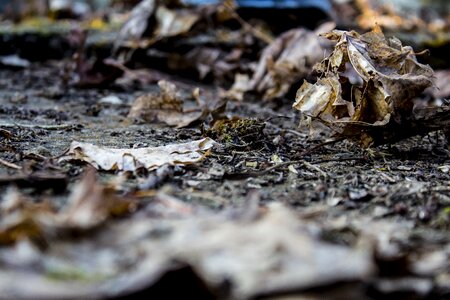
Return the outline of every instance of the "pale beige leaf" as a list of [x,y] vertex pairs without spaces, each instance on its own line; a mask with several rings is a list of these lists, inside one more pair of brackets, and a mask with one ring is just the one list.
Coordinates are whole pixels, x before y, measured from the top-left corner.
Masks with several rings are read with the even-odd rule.
[[67,156],[63,158],[65,160],[72,159],[84,161],[94,166],[95,168],[105,170],[134,171],[138,168],[143,167],[149,170],[153,170],[162,165],[167,164],[174,165],[179,164],[183,165],[197,162],[205,158],[202,152],[211,148],[215,142],[209,138],[205,138],[200,140],[185,143],[173,144],[157,147],[152,147],[133,149],[116,149],[100,147],[92,144],[79,142],[75,141],[71,143],[70,149]]

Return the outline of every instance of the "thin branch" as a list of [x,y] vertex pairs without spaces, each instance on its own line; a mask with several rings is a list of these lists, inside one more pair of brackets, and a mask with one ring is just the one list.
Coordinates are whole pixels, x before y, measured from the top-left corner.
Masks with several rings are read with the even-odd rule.
[[[261,176],[267,174],[272,171],[281,168],[291,165],[300,164],[304,165],[309,168],[313,169],[317,171],[326,178],[327,174],[317,167],[312,165],[312,164],[307,162],[302,159],[296,160],[284,162],[274,165],[264,170],[257,171],[253,172],[227,174],[224,175],[225,178],[234,179],[243,179],[251,177],[256,177]],[[343,140],[346,138],[339,138],[333,140],[327,141],[315,146],[308,149],[299,154],[299,156],[305,156],[318,149],[327,145],[333,144]]]
[[7,167],[14,169],[21,170],[22,168],[22,167],[18,165],[7,161],[0,158],[0,164],[1,164]]
[[16,127],[20,128],[31,129],[37,129],[52,130],[56,130],[69,129],[73,127],[73,125],[71,124],[48,125],[42,124],[43,125],[36,124],[32,124],[28,125],[28,124],[8,123],[0,123],[0,127],[12,128],[16,128]]

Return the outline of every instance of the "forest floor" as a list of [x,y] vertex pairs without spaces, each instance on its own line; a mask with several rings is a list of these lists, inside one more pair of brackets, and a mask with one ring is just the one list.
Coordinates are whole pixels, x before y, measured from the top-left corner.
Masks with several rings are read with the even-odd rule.
[[[157,7],[157,11],[150,0],[150,6],[133,10],[118,36],[118,24],[106,25],[100,16],[88,23],[49,21],[50,27],[33,19],[16,27],[7,21],[0,31],[0,299],[124,299],[140,297],[202,299],[450,299],[450,168],[448,87],[448,35],[437,35],[413,52],[396,40],[338,32],[330,33],[342,39],[334,49],[314,32],[300,27],[280,36],[264,34],[267,26],[247,23],[228,5],[211,10]],[[411,91],[396,90],[402,121],[419,120],[402,112],[412,112],[411,100],[422,105],[435,103],[434,112],[447,108],[438,118],[422,119],[441,130],[366,149],[346,139],[313,134],[300,123],[301,113],[292,107],[299,78],[324,78],[312,73],[313,64],[322,60],[322,53],[344,53],[331,73],[326,65],[325,77],[335,71],[342,98],[328,99],[333,106],[345,97],[350,116],[365,103],[388,99],[379,78],[391,85],[409,83]],[[411,128],[420,132],[420,126],[388,127],[397,121],[387,108],[381,118],[370,116],[378,107],[353,123],[335,115],[331,127],[359,123],[353,128],[380,136],[405,137],[410,132],[390,135],[389,128]],[[238,88],[252,72],[257,84],[236,97],[223,97],[235,77]],[[443,70],[435,73],[439,93],[416,94],[432,84],[432,70],[415,62],[416,56]],[[402,41],[430,38],[409,30]],[[355,62],[361,63],[343,75],[341,68]],[[351,62],[344,44],[354,47]],[[433,45],[431,56],[420,50]],[[381,71],[369,64],[374,56]],[[87,34],[86,25],[99,29]],[[369,79],[361,77],[361,68],[369,74]],[[113,43],[123,52],[112,53]],[[261,100],[272,91],[273,100]]]
[[[228,104],[226,115],[258,120],[245,133],[253,135],[252,141],[243,146],[219,141],[201,162],[186,166],[162,167],[150,173],[121,175],[113,172],[98,171],[98,186],[113,185],[115,196],[136,198],[137,208],[118,217],[109,216],[106,221],[91,228],[55,234],[38,233],[18,222],[13,232],[5,216],[0,225],[0,241],[4,244],[0,249],[0,298],[79,298],[89,294],[94,298],[117,297],[140,292],[156,295],[188,295],[203,298],[248,298],[296,295],[301,299],[387,299],[443,299],[450,294],[450,238],[449,234],[450,200],[450,163],[443,133],[438,131],[423,137],[414,137],[392,145],[363,150],[345,140],[314,148],[322,142],[309,139],[307,130],[298,129],[298,116],[288,100],[268,102],[250,100]],[[12,186],[17,186],[20,194],[37,205],[48,200],[53,208],[64,210],[75,185],[88,185],[82,178],[90,167],[77,161],[59,161],[73,140],[113,148],[135,148],[164,145],[201,139],[204,135],[199,126],[178,129],[156,124],[132,123],[127,117],[132,102],[138,96],[157,89],[156,84],[134,90],[65,88],[61,78],[64,60],[33,64],[21,70],[1,69],[0,73],[1,159],[12,164],[0,167],[3,202],[12,201]],[[173,77],[174,82],[188,91],[200,85],[196,82]],[[214,86],[203,86],[206,98],[215,98]]]

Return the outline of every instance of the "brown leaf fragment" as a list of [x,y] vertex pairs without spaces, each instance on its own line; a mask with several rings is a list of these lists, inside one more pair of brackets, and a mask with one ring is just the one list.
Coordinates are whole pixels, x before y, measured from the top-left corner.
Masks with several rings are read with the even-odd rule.
[[114,190],[105,185],[99,183],[97,179],[97,175],[95,170],[90,167],[84,175],[81,181],[75,185],[68,199],[67,206],[55,216],[55,224],[49,224],[57,227],[66,229],[87,230],[96,227],[102,224],[112,216],[118,216],[123,215],[136,209],[136,203],[126,197],[117,197]]
[[83,178],[74,188],[68,200],[68,207],[59,216],[59,220],[60,224],[69,227],[84,229],[95,227],[105,221],[109,215],[109,207],[110,201],[105,201],[104,188],[97,183],[95,171],[89,169]]
[[29,240],[37,243],[42,246],[46,245],[46,241],[52,238],[74,230],[78,232],[85,231],[101,225],[107,221],[110,217],[117,216],[121,216],[135,210],[136,206],[136,202],[132,198],[122,197],[116,197],[114,188],[100,184],[97,180],[95,170],[91,169],[86,172],[81,181],[75,185],[69,197],[66,206],[57,212],[48,201],[43,201],[36,203],[30,199],[23,196],[15,189],[9,189],[4,196],[0,206],[0,245],[9,245],[14,244],[22,240]]
[[20,194],[19,191],[14,188],[10,188],[4,195],[0,207],[0,245],[11,245],[21,240],[26,239],[36,242],[43,246],[44,234],[44,228],[41,226],[40,219],[53,216],[53,211],[48,202],[34,203],[29,199]]
[[158,83],[161,92],[147,94],[139,97],[135,100],[130,110],[128,117],[131,118],[142,119],[147,122],[152,123],[162,123],[179,128],[188,126],[194,122],[199,120],[207,114],[203,109],[199,109],[187,111],[183,108],[184,101],[181,97],[175,84],[161,79]]

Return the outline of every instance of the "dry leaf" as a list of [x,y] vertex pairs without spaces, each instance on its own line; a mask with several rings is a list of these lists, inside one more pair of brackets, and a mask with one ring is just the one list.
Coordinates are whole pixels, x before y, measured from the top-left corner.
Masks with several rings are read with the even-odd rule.
[[171,10],[162,5],[157,7],[155,16],[157,21],[158,26],[154,34],[158,37],[167,37],[176,36],[188,32],[191,28],[199,19],[199,15],[191,10]]
[[67,156],[62,158],[62,160],[71,160],[71,159],[84,161],[99,169],[109,171],[133,171],[142,167],[151,170],[155,169],[162,165],[167,164],[175,165],[177,164],[184,165],[194,163],[201,160],[206,156],[201,152],[208,150],[214,145],[214,141],[208,138],[185,143],[173,144],[157,147],[152,147],[133,149],[115,149],[99,147],[92,144],[73,141]]
[[130,110],[128,117],[132,118],[143,119],[144,121],[152,123],[157,122],[166,123],[167,125],[179,128],[188,126],[194,122],[203,118],[208,113],[203,109],[185,111],[183,107],[184,100],[182,99],[178,90],[174,84],[164,80],[158,82],[160,89],[160,93],[152,93],[138,97],[134,102]]
[[117,49],[121,46],[128,41],[136,41],[140,39],[145,31],[147,27],[150,16],[154,13],[156,6],[155,0],[143,0],[131,11],[130,16],[127,21],[122,27],[119,33],[115,43],[114,48]]
[[[433,130],[432,122],[425,123],[424,117],[413,111],[414,103],[413,99],[432,84],[433,71],[429,66],[418,63],[411,48],[402,46],[400,41],[395,38],[388,39],[383,36],[382,31],[378,28],[371,32],[361,35],[355,32],[333,31],[323,35],[337,44],[332,54],[316,66],[316,70],[321,74],[321,78],[314,84],[305,82],[298,92],[293,107],[301,111],[305,117],[305,121],[314,131],[317,120],[327,125],[337,134],[353,139],[365,147],[375,144],[391,142],[416,134]],[[426,120],[432,119],[442,126],[445,113],[439,113],[440,120],[432,117],[433,113],[430,110]],[[348,74],[357,75],[361,80],[350,79]]]
[[99,184],[96,178],[96,174],[94,170],[88,170],[80,182],[75,185],[65,207],[57,211],[46,201],[36,203],[22,195],[14,189],[10,189],[5,195],[1,203],[0,210],[0,245],[11,245],[23,240],[29,240],[38,243],[38,245],[46,245],[46,241],[51,238],[59,235],[68,230],[82,231],[91,229],[102,224],[112,216],[118,216],[126,214],[132,211],[136,208],[136,202],[129,198],[125,197],[116,197],[113,189],[107,187]]
[[[115,196],[113,192],[97,182],[96,173],[93,169],[89,169],[79,183],[75,185],[68,199],[67,206],[55,217],[59,227],[68,228],[73,228],[79,230],[84,230],[93,228],[103,223],[113,214],[123,214],[133,210],[133,204],[128,201],[124,198],[120,199]],[[116,213],[120,211],[122,213]]]
[[307,76],[311,71],[313,66],[322,59],[325,48],[317,34],[325,29],[330,30],[334,28],[334,24],[326,23],[315,31],[299,28],[287,31],[266,47],[263,51],[254,73],[250,80],[245,75],[237,74],[233,86],[224,96],[234,99],[241,100],[246,92],[255,92],[263,95],[264,99],[272,99],[284,96],[294,84]]
[[265,99],[273,99],[285,95],[293,83],[297,82],[308,75],[314,64],[322,59],[324,51],[315,32],[300,28],[298,29],[293,29],[283,34],[278,38],[274,42],[264,49],[255,73],[252,78],[250,85],[257,92],[263,94]]

